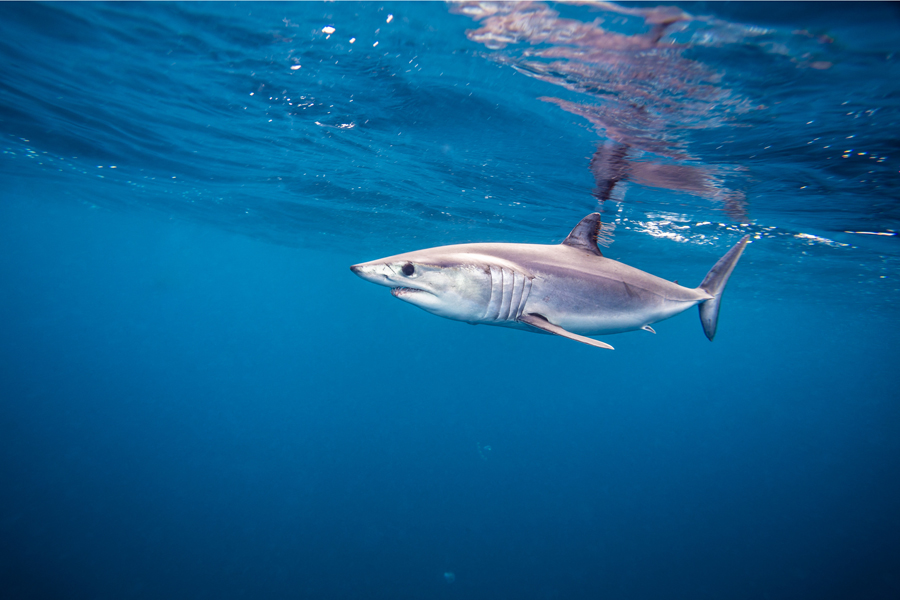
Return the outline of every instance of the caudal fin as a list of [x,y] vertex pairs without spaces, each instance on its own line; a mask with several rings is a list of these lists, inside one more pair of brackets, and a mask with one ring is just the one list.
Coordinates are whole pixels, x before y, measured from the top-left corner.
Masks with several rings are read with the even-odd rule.
[[751,236],[747,234],[727,252],[711,269],[699,287],[699,288],[714,297],[699,304],[700,319],[705,333],[709,340],[712,341],[716,333],[720,304],[723,292],[727,282]]

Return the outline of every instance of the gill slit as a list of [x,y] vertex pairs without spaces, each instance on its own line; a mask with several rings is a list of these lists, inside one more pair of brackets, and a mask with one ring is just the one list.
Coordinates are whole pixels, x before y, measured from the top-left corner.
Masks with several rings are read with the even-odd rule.
[[494,286],[493,267],[489,267],[488,272],[490,279],[490,295],[483,319],[488,320],[490,316],[491,308],[494,302]]

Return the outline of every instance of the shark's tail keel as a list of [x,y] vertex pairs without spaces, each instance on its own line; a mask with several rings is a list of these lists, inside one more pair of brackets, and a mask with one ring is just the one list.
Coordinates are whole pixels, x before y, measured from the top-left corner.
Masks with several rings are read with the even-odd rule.
[[723,292],[728,280],[751,236],[746,235],[727,252],[711,269],[699,287],[699,288],[714,297],[699,304],[700,319],[707,338],[712,341],[716,332],[720,305]]

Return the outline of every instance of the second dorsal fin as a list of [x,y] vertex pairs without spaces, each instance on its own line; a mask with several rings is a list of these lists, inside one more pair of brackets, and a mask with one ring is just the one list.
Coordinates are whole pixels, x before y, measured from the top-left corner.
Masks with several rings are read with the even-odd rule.
[[597,245],[597,239],[601,226],[601,214],[596,212],[586,216],[579,222],[562,243],[562,244],[585,250],[599,256],[603,256]]

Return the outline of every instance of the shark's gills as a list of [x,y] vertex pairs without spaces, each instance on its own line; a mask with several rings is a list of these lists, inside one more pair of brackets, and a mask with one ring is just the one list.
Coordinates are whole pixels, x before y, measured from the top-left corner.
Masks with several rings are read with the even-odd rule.
[[503,267],[490,265],[491,285],[491,294],[485,314],[483,318],[490,321],[515,321],[521,314],[530,293],[532,282],[530,277]]
[[699,305],[700,317],[704,332],[709,340],[713,340],[716,333],[719,311],[722,295],[727,282],[751,236],[746,235],[729,250],[713,267],[698,288],[713,296]]

